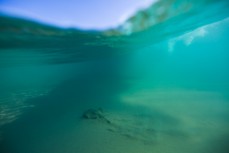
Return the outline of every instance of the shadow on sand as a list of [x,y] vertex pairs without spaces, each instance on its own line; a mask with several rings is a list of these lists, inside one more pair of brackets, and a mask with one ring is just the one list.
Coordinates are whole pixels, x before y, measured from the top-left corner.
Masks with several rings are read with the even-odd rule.
[[101,69],[101,64],[92,66],[86,71],[81,74],[82,75],[77,75],[71,79],[63,82],[49,93],[48,95],[31,99],[30,99],[25,103],[32,103],[35,107],[25,112],[15,121],[11,123],[6,125],[2,128],[3,134],[3,140],[0,145],[0,153],[30,153],[36,148],[41,148],[47,142],[46,137],[53,137],[54,139],[59,135],[63,135],[67,128],[71,127],[71,124],[76,124],[80,117],[83,111],[89,108],[107,107],[111,107],[112,104],[116,105],[119,100],[118,95],[125,90],[128,86],[119,75],[116,68],[110,67],[103,63],[104,65]]

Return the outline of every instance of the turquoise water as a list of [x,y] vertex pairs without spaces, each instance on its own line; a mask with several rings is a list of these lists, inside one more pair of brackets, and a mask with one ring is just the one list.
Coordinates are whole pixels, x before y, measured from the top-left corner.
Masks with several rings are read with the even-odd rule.
[[[104,31],[86,31],[72,28],[66,29],[45,25],[28,20],[4,15],[0,15],[0,112],[0,151],[4,153],[74,153],[130,153],[216,153],[227,153],[229,149],[229,60],[229,27],[229,4],[227,0],[177,1],[170,1],[162,0],[147,9],[139,12],[117,28]],[[106,123],[102,120],[85,120],[81,117],[84,110],[102,108],[106,118],[111,124]]]

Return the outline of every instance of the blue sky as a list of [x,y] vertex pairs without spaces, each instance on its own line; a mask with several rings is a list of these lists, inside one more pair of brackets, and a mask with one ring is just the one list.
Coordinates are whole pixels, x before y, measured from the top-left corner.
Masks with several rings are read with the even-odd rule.
[[0,0],[0,12],[16,16],[29,18],[38,21],[65,27],[76,27],[86,29],[104,29],[108,28],[113,27],[119,24],[134,12],[138,9],[146,7],[150,5],[154,0]]

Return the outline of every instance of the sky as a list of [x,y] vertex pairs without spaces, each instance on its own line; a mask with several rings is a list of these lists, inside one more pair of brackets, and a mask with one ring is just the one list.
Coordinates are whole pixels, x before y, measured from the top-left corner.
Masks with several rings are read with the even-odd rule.
[[85,29],[105,29],[114,27],[122,23],[125,19],[134,14],[137,10],[145,8],[154,2],[156,0],[0,0],[0,13],[5,14],[26,18],[45,23],[63,27],[75,27]]

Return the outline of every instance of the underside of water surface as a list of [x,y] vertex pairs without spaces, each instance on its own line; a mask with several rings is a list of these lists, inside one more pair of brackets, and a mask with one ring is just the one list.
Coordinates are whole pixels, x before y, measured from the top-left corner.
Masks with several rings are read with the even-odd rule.
[[62,28],[46,25],[25,19],[0,14],[0,153],[7,153],[217,153],[229,153],[229,42],[229,2],[225,0],[159,0],[148,8],[140,11],[116,28],[102,31],[90,30],[83,30],[72,28]]

